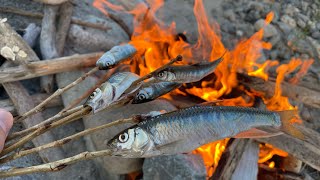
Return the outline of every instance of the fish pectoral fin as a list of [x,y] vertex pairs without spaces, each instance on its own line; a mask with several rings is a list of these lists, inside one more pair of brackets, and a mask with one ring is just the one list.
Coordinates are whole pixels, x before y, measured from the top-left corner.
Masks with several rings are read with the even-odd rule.
[[234,138],[267,138],[280,135],[283,134],[283,133],[270,128],[265,127],[261,128],[263,127],[259,128],[253,128],[246,131],[241,132],[237,134]]

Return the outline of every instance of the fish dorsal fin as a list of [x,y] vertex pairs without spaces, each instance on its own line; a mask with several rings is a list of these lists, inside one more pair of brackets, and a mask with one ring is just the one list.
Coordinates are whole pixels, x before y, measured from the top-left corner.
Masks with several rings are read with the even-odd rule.
[[278,131],[266,128],[267,129],[261,128],[253,128],[239,133],[233,138],[267,138],[280,135],[284,133]]

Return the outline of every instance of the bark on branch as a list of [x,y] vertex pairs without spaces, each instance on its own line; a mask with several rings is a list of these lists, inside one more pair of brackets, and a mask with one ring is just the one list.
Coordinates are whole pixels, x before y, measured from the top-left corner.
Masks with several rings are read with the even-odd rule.
[[59,73],[69,71],[78,70],[82,68],[92,67],[95,66],[96,60],[104,53],[89,53],[91,54],[76,55],[68,56],[60,58],[49,60],[40,61],[28,63],[26,66],[22,66],[12,67],[0,70],[0,83],[17,81],[27,79],[29,79],[41,76]]

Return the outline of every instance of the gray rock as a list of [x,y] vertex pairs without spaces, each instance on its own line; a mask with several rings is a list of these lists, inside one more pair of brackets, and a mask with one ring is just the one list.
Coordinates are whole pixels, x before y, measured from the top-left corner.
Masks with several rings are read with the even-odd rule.
[[306,26],[306,22],[301,19],[298,19],[297,21],[297,25],[302,28],[305,28]]
[[285,34],[289,34],[292,30],[292,27],[288,26],[286,23],[280,22],[275,23],[277,24],[280,30],[281,31]]
[[294,28],[296,27],[296,21],[294,19],[287,15],[283,15],[281,18],[281,21]]
[[309,3],[305,1],[301,1],[302,9],[304,12],[307,11],[308,7],[309,7]]
[[143,180],[176,180],[185,179],[202,180],[206,179],[206,169],[204,165],[203,159],[199,155],[189,154],[179,154],[175,155],[167,156],[162,156],[150,158],[145,159],[143,166]]
[[[102,111],[90,116],[84,118],[84,123],[86,128],[95,127],[107,123],[111,122],[118,119],[126,118],[130,117],[135,114],[143,114],[147,113],[151,111],[157,111],[162,110],[171,111],[176,108],[168,102],[164,100],[156,100],[148,103],[131,105],[127,105],[123,107],[112,109]],[[130,159],[115,157],[104,157],[102,158],[95,159],[96,164],[103,169],[108,172],[112,174],[124,174],[136,171],[141,169],[142,165],[143,159],[139,159],[129,158]],[[122,125],[111,127],[105,130],[100,131],[91,135],[86,138],[87,145],[91,152],[92,151],[101,150],[106,149],[106,141],[112,138],[123,130],[131,126],[130,124]]]
[[223,16],[231,21],[236,21],[236,16],[233,10],[232,9],[228,9],[230,10],[227,10],[223,12]]
[[265,25],[265,20],[263,19],[259,19],[254,25],[256,31],[260,30],[262,27],[264,30],[264,37],[269,38],[267,37],[271,37],[277,34],[278,34],[278,33],[275,27],[271,24]]
[[320,22],[316,23],[316,27],[319,31],[320,29]]
[[291,4],[288,4],[284,10],[284,13],[290,16],[294,16],[295,14],[300,12],[300,10]]
[[316,39],[320,39],[320,31],[316,31],[312,33],[311,36]]

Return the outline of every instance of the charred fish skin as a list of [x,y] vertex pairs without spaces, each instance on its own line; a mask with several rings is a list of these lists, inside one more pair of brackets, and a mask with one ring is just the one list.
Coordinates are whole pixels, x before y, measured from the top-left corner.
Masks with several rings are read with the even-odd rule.
[[181,83],[171,82],[152,82],[141,87],[138,92],[135,96],[132,102],[132,104],[136,104],[148,102],[154,100],[159,97],[170,92],[175,89],[180,87],[181,85]]
[[[123,157],[149,157],[161,155],[166,155],[180,153],[189,152],[200,146],[211,142],[229,137],[232,137],[241,132],[257,127],[281,127],[281,122],[280,117],[277,113],[269,111],[264,111],[253,108],[218,106],[195,106],[183,109],[149,118],[128,129],[134,129],[139,128],[147,137],[140,138],[138,137],[132,142],[143,142],[143,149],[137,150],[126,148],[126,153],[122,154],[118,147],[114,152],[116,154]],[[114,147],[120,143],[114,140],[107,143],[109,144],[113,144]],[[122,135],[120,133],[117,137]]]
[[101,56],[96,63],[96,66],[101,70],[111,69],[112,68],[121,62],[133,56],[137,51],[135,47],[129,44],[124,44],[126,45],[115,46]]
[[206,76],[212,73],[221,62],[224,59],[220,58],[212,62],[204,63],[200,63],[192,65],[172,66],[170,66],[154,74],[154,78],[160,81],[174,82],[181,83],[189,83],[199,81],[205,77]]

